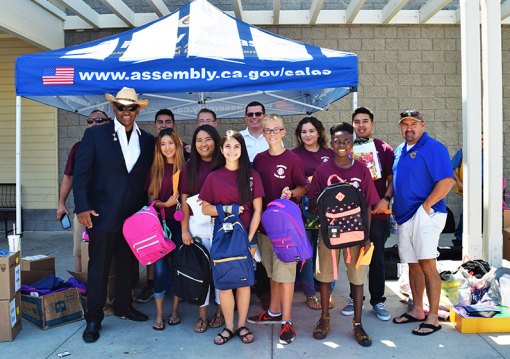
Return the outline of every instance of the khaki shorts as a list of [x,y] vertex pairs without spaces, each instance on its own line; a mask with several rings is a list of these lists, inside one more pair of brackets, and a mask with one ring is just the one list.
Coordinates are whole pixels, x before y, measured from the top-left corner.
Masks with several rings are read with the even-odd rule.
[[264,234],[258,233],[258,245],[260,250],[262,262],[266,270],[268,277],[272,279],[273,281],[283,283],[294,283],[296,275],[296,262],[286,263],[281,261],[277,258],[275,253],[274,253],[272,245],[268,237]]
[[[315,274],[315,278],[322,283],[329,283],[334,281],[332,250],[328,249],[325,245],[320,234],[319,236],[317,255],[317,262]],[[336,266],[338,268],[340,257],[340,253],[343,253],[344,260],[347,270],[347,275],[349,282],[355,285],[363,285],[365,282],[368,265],[361,265],[357,270],[355,266],[361,246],[360,245],[349,248],[351,258],[350,263],[346,263],[347,257],[347,249],[337,250]]]
[[73,219],[73,256],[78,257],[82,256],[81,255],[81,251],[82,231],[84,227],[84,226],[79,223],[76,213],[75,212]]
[[418,260],[425,259],[435,259],[437,256],[437,248],[440,236],[446,222],[447,214],[445,213],[435,212],[431,209],[430,215],[426,213],[421,205],[415,214],[406,222],[398,226],[398,242],[399,255],[402,263],[418,263]]

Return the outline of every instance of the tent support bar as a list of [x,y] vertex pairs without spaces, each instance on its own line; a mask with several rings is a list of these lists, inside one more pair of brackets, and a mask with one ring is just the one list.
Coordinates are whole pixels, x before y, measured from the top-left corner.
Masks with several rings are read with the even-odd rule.
[[22,234],[22,229],[21,196],[21,97],[16,95],[16,136],[15,140],[16,144],[16,200],[16,234]]
[[358,106],[358,93],[359,92],[355,91],[353,92],[352,93],[352,112],[354,112]]
[[324,108],[316,106],[299,101],[288,98],[281,96],[275,94],[270,92],[265,92],[266,95],[277,98],[285,100],[291,102],[311,108],[321,111],[324,111]]

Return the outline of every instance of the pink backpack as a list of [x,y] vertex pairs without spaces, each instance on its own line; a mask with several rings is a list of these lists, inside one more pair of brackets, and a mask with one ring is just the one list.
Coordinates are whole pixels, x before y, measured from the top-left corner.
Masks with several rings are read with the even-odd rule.
[[140,210],[125,220],[123,227],[123,234],[129,246],[140,263],[145,266],[155,262],[174,250],[177,247],[171,239],[171,233],[165,222],[165,218],[164,207],[160,210],[162,221],[161,223],[154,205],[157,201],[153,201],[149,206],[145,206]]

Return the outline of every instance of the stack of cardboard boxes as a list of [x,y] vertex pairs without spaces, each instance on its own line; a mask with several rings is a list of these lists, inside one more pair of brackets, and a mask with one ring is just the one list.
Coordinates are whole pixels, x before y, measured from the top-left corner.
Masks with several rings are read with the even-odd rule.
[[[40,295],[35,291],[28,295],[21,295],[21,304],[23,319],[27,320],[44,330],[56,326],[82,319],[83,317],[83,311],[80,299],[80,294],[78,288],[71,288],[48,294]],[[55,276],[55,258],[50,256],[42,255],[35,255],[37,256],[23,257],[21,265],[21,274],[22,284],[31,285],[41,279],[51,275]]]
[[21,283],[20,272],[21,268],[20,257],[20,251],[16,252],[8,252],[4,255],[0,255],[0,342],[13,341],[21,329],[20,290]]
[[503,259],[510,260],[510,210],[504,210],[503,213]]

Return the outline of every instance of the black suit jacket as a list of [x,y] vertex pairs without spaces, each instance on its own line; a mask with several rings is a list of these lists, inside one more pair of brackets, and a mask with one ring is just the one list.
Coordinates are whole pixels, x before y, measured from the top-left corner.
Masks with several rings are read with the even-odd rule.
[[77,154],[73,180],[73,188],[76,213],[80,213],[89,210],[94,210],[100,215],[96,217],[92,216],[94,230],[106,232],[117,232],[121,230],[124,220],[138,210],[147,203],[147,195],[144,189],[144,184],[152,162],[154,146],[154,137],[142,130],[139,136],[140,150],[140,155],[132,170],[128,173],[121,147],[114,130],[114,122],[92,127],[86,130]]

